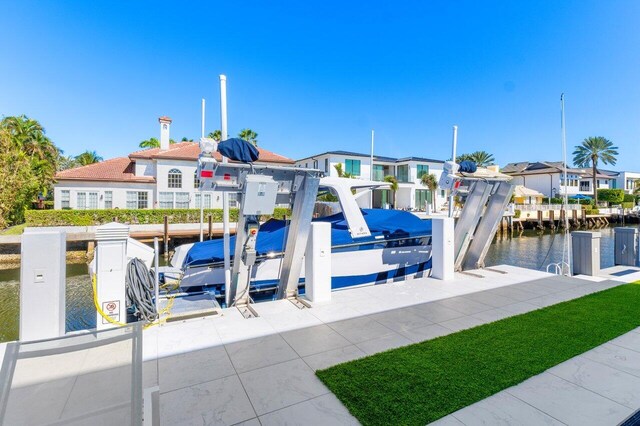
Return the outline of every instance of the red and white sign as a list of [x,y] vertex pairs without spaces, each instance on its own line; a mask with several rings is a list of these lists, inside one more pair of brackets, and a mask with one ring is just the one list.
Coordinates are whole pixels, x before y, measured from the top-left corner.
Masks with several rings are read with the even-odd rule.
[[[112,319],[116,321],[120,321],[120,303],[119,299],[114,301],[107,301],[102,303],[102,309],[104,313]],[[110,322],[104,318],[102,320],[103,324],[107,324]]]

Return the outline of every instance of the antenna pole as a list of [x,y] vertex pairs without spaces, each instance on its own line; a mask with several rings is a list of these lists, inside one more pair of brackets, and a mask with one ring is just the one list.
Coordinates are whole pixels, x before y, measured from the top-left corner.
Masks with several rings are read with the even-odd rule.
[[564,227],[563,258],[562,269],[566,263],[568,266],[568,275],[571,276],[571,248],[569,228],[568,209],[567,211],[568,204],[567,157],[566,134],[564,100],[564,93],[562,93],[560,98],[561,104],[561,132],[562,138],[563,170],[564,192],[563,200],[565,212],[564,217]]
[[[203,240],[204,230],[204,226],[203,222],[204,218],[204,194],[202,189],[202,185],[198,185],[200,186],[200,205],[201,203],[200,210],[200,230],[199,228],[200,233],[199,238],[200,236],[200,242],[204,241]],[[206,99],[202,98],[201,105],[201,138],[205,138],[205,100]]]
[[[456,160],[457,138],[457,132],[458,128],[456,124],[453,127],[452,151],[452,161],[455,162]],[[454,218],[454,200],[453,191],[450,192],[449,201],[449,207],[448,216],[452,218],[453,216]]]
[[[229,201],[228,194],[225,190],[222,195],[223,205],[223,241],[224,263],[225,297],[226,303],[228,307],[231,299],[231,277],[230,254],[230,237],[229,214]],[[221,126],[221,141],[228,139],[227,126],[227,101],[226,76],[221,74],[219,77],[220,81],[220,104]],[[227,158],[223,156],[222,163],[228,163]]]

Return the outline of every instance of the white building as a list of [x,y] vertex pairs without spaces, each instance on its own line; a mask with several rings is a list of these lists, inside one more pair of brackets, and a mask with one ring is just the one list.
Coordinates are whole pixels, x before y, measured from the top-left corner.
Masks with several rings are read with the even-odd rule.
[[[54,209],[107,209],[111,208],[128,209],[166,208],[184,209],[200,207],[200,196],[196,172],[198,156],[200,152],[199,145],[193,142],[185,142],[170,144],[170,129],[171,119],[167,117],[160,117],[161,132],[160,147],[133,152],[127,157],[120,157],[85,166],[62,171],[56,174],[56,183],[54,187]],[[258,147],[259,159],[255,164],[293,165],[293,160]],[[222,197],[220,192],[204,193],[204,208],[222,208]],[[217,160],[221,162],[221,156],[216,153]]]
[[624,171],[618,173],[617,180],[617,187],[624,189],[626,194],[633,194],[636,184],[640,185],[640,172],[632,172]]
[[[386,175],[396,176],[398,183],[398,189],[395,194],[390,189],[377,189],[373,191],[373,208],[380,208],[389,205],[399,209],[425,210],[427,202],[430,206],[435,195],[436,208],[440,209],[446,200],[446,194],[438,189],[434,195],[425,186],[420,183],[420,179],[423,174],[434,174],[438,180],[443,170],[443,161],[419,157],[395,158],[379,156],[373,156],[373,170],[370,155],[345,151],[329,151],[295,161],[296,166],[320,169],[328,176],[339,176],[335,166],[340,163],[344,172],[350,174],[353,178],[367,180],[382,181]],[[370,197],[367,206],[372,202]]]
[[[500,171],[513,177],[512,184],[521,185],[539,192],[548,197],[560,197],[566,193],[570,196],[575,195],[581,195],[594,196],[593,187],[592,170],[588,168],[567,168],[567,184],[564,183],[563,169],[564,167],[562,162],[522,162],[508,164]],[[597,170],[597,189],[616,189],[617,173],[603,170]]]

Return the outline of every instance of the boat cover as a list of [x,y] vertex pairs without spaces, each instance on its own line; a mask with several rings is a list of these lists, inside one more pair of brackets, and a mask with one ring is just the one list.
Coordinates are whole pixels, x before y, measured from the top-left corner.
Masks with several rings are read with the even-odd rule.
[[222,155],[232,160],[244,163],[251,163],[257,161],[259,157],[259,151],[254,145],[240,138],[233,138],[220,142],[218,145],[218,152]]
[[[333,247],[352,243],[379,242],[389,239],[420,237],[431,235],[431,220],[422,220],[410,212],[398,210],[368,209],[362,209],[363,216],[371,232],[371,236],[357,239],[351,238],[348,225],[341,212],[330,216],[314,219],[314,222],[331,222],[331,235]],[[271,219],[260,226],[256,244],[257,255],[261,256],[270,253],[279,253],[283,251],[287,235],[288,221]],[[183,267],[190,266],[205,265],[224,260],[223,239],[195,243],[185,258]],[[235,246],[235,236],[231,236],[230,241],[231,257],[233,257]]]

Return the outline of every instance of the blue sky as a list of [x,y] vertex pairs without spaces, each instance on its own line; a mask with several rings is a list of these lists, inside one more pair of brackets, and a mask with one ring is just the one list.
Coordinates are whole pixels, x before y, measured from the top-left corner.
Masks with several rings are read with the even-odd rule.
[[368,152],[372,127],[376,132],[376,154],[392,156],[422,156],[444,159],[450,155],[451,126],[459,125],[459,153],[483,149],[494,154],[500,165],[513,161],[560,159],[560,93],[565,91],[568,145],[572,147],[587,136],[601,135],[613,140],[621,151],[617,169],[640,170],[637,161],[640,151],[640,1],[528,1],[318,2],[217,2],[33,1],[3,0],[0,9],[0,115],[26,114],[41,121],[55,143],[71,155],[90,148],[107,158],[133,152],[141,140],[159,135],[158,116],[173,117],[172,138],[200,136],[200,99],[207,98],[207,131],[219,128],[218,74],[227,74],[230,134],[248,126],[258,132],[260,146],[296,159],[323,151],[339,149]]

